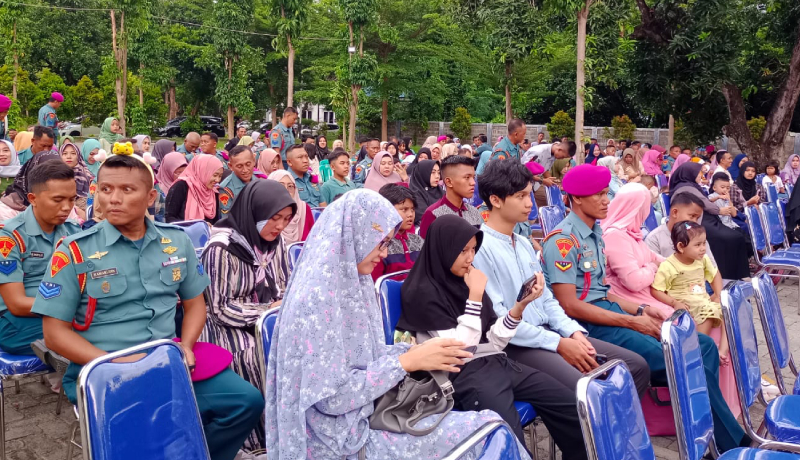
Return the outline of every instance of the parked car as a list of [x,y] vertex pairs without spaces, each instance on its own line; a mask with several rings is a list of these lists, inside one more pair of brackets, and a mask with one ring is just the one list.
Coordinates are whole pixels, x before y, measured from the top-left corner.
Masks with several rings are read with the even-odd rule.
[[[164,127],[156,128],[154,130],[155,134],[160,137],[182,137],[188,134],[181,131],[181,124],[189,117],[183,116],[179,116],[168,121]],[[203,131],[212,132],[221,137],[225,137],[225,130],[222,118],[213,116],[199,116],[203,125]]]
[[86,118],[86,116],[80,116],[71,121],[63,121],[58,123],[58,129],[60,137],[70,136],[75,137],[83,137],[98,136],[100,132],[99,126],[88,126],[84,127],[82,123]]
[[[306,127],[301,130],[301,135],[307,135],[316,136],[319,131],[319,126],[324,123],[319,123],[312,127]],[[327,132],[339,130],[339,125],[334,123],[325,123],[327,126]]]

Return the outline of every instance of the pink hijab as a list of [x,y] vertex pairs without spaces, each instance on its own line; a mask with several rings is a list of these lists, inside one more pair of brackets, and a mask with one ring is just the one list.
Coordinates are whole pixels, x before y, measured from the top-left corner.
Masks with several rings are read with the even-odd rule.
[[196,155],[188,166],[178,179],[185,181],[188,185],[188,192],[184,218],[188,220],[209,219],[215,217],[217,205],[216,190],[208,188],[207,184],[210,182],[211,178],[217,170],[223,167],[222,163],[216,156],[210,155]]
[[676,171],[678,167],[685,163],[690,161],[691,159],[688,155],[684,154],[680,154],[675,160],[672,167],[671,171]]
[[642,241],[643,237],[641,232],[641,228],[651,209],[651,195],[648,189],[643,185],[639,183],[628,183],[621,187],[610,204],[607,217],[601,223],[604,235],[612,233],[614,231],[623,231],[638,241]]
[[[301,241],[303,236],[305,225],[307,210],[307,203],[300,199],[299,194],[296,188],[292,196],[297,206],[297,211],[292,219],[282,232],[282,235],[287,245],[292,243]],[[282,178],[289,177],[293,183],[294,179],[288,171],[282,169],[278,169],[269,174],[268,179],[280,182]]]
[[380,151],[375,157],[372,163],[370,170],[363,187],[378,192],[383,185],[393,183],[399,183],[403,181],[397,172],[392,171],[389,176],[383,176],[380,172],[380,164],[382,159],[387,156],[391,158],[391,154],[386,151]]
[[642,165],[646,174],[655,176],[661,174],[662,174],[661,167],[662,153],[654,149],[651,149],[646,152],[642,160]]
[[166,196],[169,190],[175,181],[174,176],[174,172],[179,168],[188,165],[188,163],[183,153],[176,152],[170,152],[163,159],[155,177],[162,193]]
[[272,163],[279,154],[278,152],[271,148],[268,148],[261,152],[257,164],[257,171],[255,174],[260,174],[262,178],[267,178],[272,172]]

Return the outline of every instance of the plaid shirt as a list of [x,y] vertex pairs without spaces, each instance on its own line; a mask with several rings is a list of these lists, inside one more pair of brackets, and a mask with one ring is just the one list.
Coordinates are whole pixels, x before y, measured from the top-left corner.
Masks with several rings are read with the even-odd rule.
[[[738,212],[743,213],[745,207],[748,201],[744,198],[741,190],[735,182],[731,187],[730,193],[732,205],[736,208]],[[769,202],[765,190],[761,184],[757,184],[757,195],[759,196],[760,202]]]

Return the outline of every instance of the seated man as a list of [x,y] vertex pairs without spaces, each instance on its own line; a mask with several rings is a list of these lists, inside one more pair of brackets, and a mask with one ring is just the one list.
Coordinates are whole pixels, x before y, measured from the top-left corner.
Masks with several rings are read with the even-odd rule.
[[182,145],[177,147],[176,151],[185,155],[187,162],[190,162],[197,153],[197,149],[198,149],[201,141],[201,137],[199,133],[193,131],[187,134]]
[[423,215],[420,224],[419,235],[425,238],[428,228],[436,218],[449,214],[455,214],[463,218],[469,223],[477,228],[483,223],[483,219],[479,211],[472,205],[463,200],[471,199],[474,193],[475,185],[475,170],[472,159],[463,156],[455,155],[445,159],[441,163],[441,175],[446,188],[446,193],[439,201],[429,206]]
[[319,184],[312,182],[312,175],[309,169],[310,160],[308,154],[302,145],[294,145],[287,148],[286,157],[289,168],[288,170],[295,182],[300,199],[305,202],[311,207],[325,207],[327,203],[323,201]]
[[[479,192],[488,208],[488,221],[480,227],[484,235],[482,245],[472,264],[487,276],[486,292],[491,299],[497,317],[504,317],[517,302],[518,294],[524,283],[542,270],[530,240],[513,232],[515,224],[526,220],[532,206],[531,197],[533,174],[518,161],[492,161],[479,178],[480,184]],[[595,359],[597,353],[604,355],[609,359],[623,359],[630,370],[640,395],[649,387],[650,371],[644,359],[636,353],[600,340],[588,337],[585,329],[573,319],[569,318],[546,286],[541,296],[534,301],[534,305],[524,309],[521,322],[505,351],[509,358],[550,375],[570,389],[574,389],[583,374],[599,366]]]
[[219,184],[219,196],[220,210],[223,215],[227,215],[233,205],[235,199],[244,187],[252,180],[258,180],[253,175],[256,162],[255,157],[250,147],[244,145],[240,145],[233,148],[229,153],[229,167],[232,173]]
[[[606,168],[584,164],[572,169],[565,177],[562,184],[570,199],[572,211],[543,241],[543,260],[548,286],[568,315],[577,320],[586,328],[590,336],[634,351],[644,357],[651,370],[651,382],[666,383],[666,366],[660,341],[661,322],[654,310],[647,305],[639,305],[620,299],[608,299],[609,286],[604,282],[606,270],[605,249],[601,229],[596,220],[606,218],[609,202],[607,195],[611,172]],[[699,337],[715,429],[715,441],[722,452],[736,447],[749,445],[750,439],[744,432],[724,400],[719,385],[719,353],[711,337],[699,333]]]
[[28,198],[31,204],[25,211],[0,225],[0,254],[4,257],[0,262],[0,340],[0,349],[10,354],[33,355],[30,343],[43,337],[41,316],[30,313],[38,290],[48,290],[49,286],[40,284],[48,268],[55,245],[60,239],[81,231],[80,226],[67,220],[77,197],[74,170],[62,161],[47,161],[33,168],[28,175],[29,191]]
[[[189,366],[194,367],[193,347],[205,324],[206,310],[203,293],[210,280],[198,260],[189,237],[178,228],[152,221],[146,217],[146,210],[155,199],[152,170],[141,159],[131,156],[117,155],[107,159],[99,170],[97,199],[107,219],[90,229],[65,239],[55,253],[35,302],[32,311],[43,316],[43,331],[47,346],[71,361],[63,380],[64,391],[73,404],[76,400],[76,380],[83,365],[108,353],[155,340],[175,338],[176,302],[180,296],[184,311],[181,342]],[[248,435],[256,426],[264,411],[264,400],[259,391],[228,368],[213,377],[193,384],[211,458],[215,460],[232,460]],[[134,362],[142,356],[134,355],[121,360]]]

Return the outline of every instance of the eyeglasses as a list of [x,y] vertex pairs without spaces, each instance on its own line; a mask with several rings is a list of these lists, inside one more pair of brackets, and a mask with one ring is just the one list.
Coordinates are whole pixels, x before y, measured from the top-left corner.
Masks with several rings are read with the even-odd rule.
[[379,246],[379,250],[383,251],[383,250],[387,249],[393,237],[397,234],[401,227],[403,223],[402,219],[395,227],[393,232],[383,240],[380,242]]

